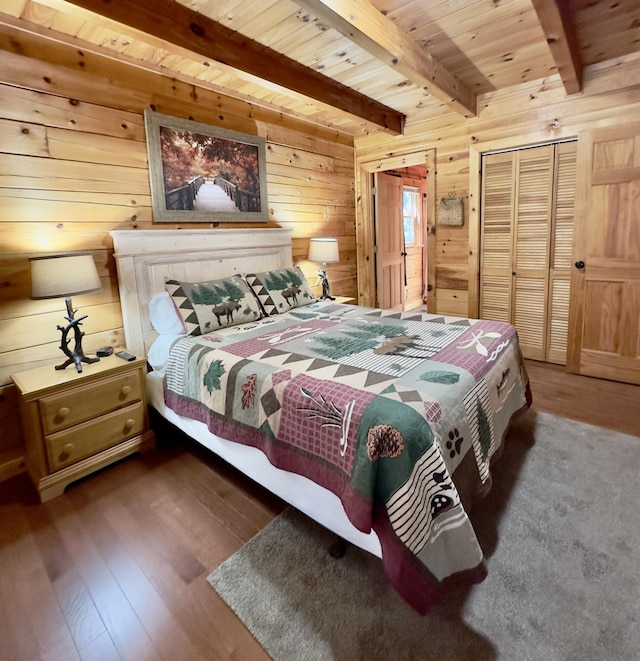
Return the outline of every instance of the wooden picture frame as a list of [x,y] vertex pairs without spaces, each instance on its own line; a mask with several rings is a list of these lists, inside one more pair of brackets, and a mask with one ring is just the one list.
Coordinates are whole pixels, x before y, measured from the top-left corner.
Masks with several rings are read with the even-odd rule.
[[268,218],[266,179],[266,151],[264,138],[165,115],[148,110],[144,112],[154,222],[190,223],[195,222],[266,222]]

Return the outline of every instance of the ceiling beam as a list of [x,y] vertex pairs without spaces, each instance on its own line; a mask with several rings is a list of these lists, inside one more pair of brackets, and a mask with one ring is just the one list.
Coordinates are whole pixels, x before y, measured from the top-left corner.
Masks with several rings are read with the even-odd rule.
[[67,0],[72,4],[161,39],[169,43],[245,72],[361,118],[395,134],[403,134],[405,115],[339,83],[200,14],[176,2],[167,3],[154,0]]
[[567,94],[579,93],[582,89],[582,69],[578,54],[579,50],[577,40],[572,25],[571,16],[568,6],[567,0],[531,0],[545,35],[564,87]]
[[422,47],[410,39],[389,19],[367,0],[294,0],[297,4],[319,18],[328,26],[336,30],[378,59],[385,65],[397,71],[409,81],[422,87],[430,94],[457,112],[466,117],[476,116],[476,96],[467,86],[462,83]]

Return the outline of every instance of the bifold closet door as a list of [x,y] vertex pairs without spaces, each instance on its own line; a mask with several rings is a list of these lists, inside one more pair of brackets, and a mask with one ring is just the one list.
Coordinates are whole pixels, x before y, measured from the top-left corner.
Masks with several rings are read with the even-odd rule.
[[517,327],[523,354],[532,359],[562,363],[566,362],[566,352],[570,267],[573,221],[573,202],[575,187],[575,143],[571,142],[488,155],[483,158],[483,188],[481,234],[480,317],[509,321]]
[[572,261],[577,172],[577,141],[556,144],[555,164],[556,170],[555,201],[553,211],[553,235],[552,239],[549,280],[549,318],[548,329],[547,362],[567,364],[568,330],[570,302],[570,285],[573,266]]

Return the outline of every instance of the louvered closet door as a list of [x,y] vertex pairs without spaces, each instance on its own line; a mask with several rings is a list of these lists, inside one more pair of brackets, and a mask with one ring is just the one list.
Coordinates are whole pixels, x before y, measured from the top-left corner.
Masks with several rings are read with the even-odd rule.
[[480,317],[507,321],[517,326],[523,354],[528,358],[565,364],[566,355],[570,265],[573,223],[573,203],[575,184],[575,143],[564,143],[484,156],[483,162],[483,186],[480,296]]
[[550,298],[547,362],[563,364],[567,363],[568,328],[570,297],[570,285],[572,270],[572,255],[574,236],[574,214],[576,187],[577,142],[569,142],[556,145],[555,163],[556,173],[555,197],[550,269]]
[[517,327],[523,353],[526,357],[538,360],[545,360],[545,350],[547,338],[547,295],[551,230],[551,211],[553,204],[553,145],[514,152],[515,182],[515,197],[514,242],[512,250],[514,255],[514,294],[512,323]]
[[514,214],[513,204],[514,196],[514,179],[513,152],[486,156],[483,162],[481,258],[480,317],[512,323],[512,226]]

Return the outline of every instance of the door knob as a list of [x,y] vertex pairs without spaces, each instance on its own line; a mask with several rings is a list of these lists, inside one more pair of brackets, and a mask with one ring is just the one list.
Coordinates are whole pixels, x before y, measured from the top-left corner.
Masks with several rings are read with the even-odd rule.
[[583,269],[585,266],[585,265],[584,261],[580,260],[580,261],[575,262],[575,267],[579,269]]

